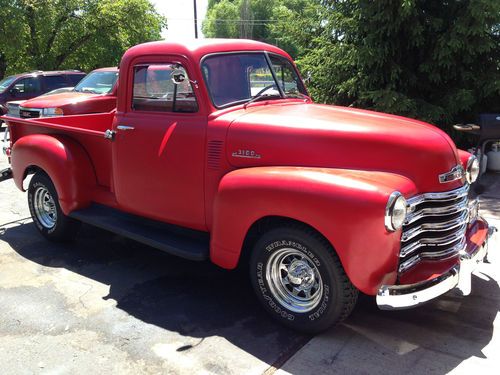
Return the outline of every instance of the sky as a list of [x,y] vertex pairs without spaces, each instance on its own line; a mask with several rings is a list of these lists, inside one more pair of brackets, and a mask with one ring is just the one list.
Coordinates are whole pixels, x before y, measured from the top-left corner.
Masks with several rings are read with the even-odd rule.
[[[194,0],[150,0],[155,6],[159,13],[167,17],[168,29],[162,31],[162,37],[166,39],[183,39],[194,38]],[[202,22],[205,17],[208,0],[196,0],[197,6],[198,32],[199,38],[203,37],[201,30]]]

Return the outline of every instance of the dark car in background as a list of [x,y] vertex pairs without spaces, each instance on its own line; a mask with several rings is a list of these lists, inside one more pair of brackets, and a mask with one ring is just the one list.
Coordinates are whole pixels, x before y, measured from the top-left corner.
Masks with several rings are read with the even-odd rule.
[[75,87],[81,79],[85,77],[86,74],[80,71],[72,70],[65,71],[37,71],[15,75],[7,77],[0,81],[0,115],[7,113],[7,108],[6,103],[10,101],[27,100],[36,97],[53,90],[65,87]]

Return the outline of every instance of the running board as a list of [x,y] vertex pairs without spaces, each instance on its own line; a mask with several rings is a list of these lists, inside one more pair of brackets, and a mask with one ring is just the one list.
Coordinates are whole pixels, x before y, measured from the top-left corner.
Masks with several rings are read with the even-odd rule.
[[173,255],[191,260],[202,261],[209,258],[209,237],[208,233],[188,229],[160,222],[147,219],[120,211],[109,207],[93,203],[90,207],[72,212],[69,216],[80,221],[120,235],[134,240]]

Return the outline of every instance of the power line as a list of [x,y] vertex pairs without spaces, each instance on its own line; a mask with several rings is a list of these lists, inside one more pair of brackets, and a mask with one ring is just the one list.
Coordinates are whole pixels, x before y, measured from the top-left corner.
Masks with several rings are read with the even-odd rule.
[[[222,22],[257,22],[261,23],[282,22],[286,22],[283,20],[261,19],[243,19],[245,20],[239,19],[207,19],[211,21]],[[192,22],[194,18],[178,18],[170,17],[166,16],[168,20],[188,21]]]

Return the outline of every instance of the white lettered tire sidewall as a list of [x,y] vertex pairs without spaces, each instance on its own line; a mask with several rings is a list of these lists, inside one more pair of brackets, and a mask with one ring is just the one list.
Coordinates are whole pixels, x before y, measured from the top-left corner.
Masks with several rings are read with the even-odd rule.
[[[297,228],[280,227],[272,230],[264,234],[257,242],[251,255],[250,268],[252,283],[259,299],[266,310],[270,312],[272,316],[281,322],[297,330],[314,333],[323,330],[345,318],[353,307],[345,305],[352,302],[350,296],[344,292],[346,281],[351,292],[354,287],[350,284],[336,255],[331,247],[322,237],[312,230]],[[313,262],[321,277],[323,287],[321,296],[316,306],[307,312],[296,312],[289,310],[284,306],[273,296],[272,289],[266,276],[267,263],[274,252],[285,248],[294,249],[304,254]],[[357,291],[352,293],[357,297]]]

